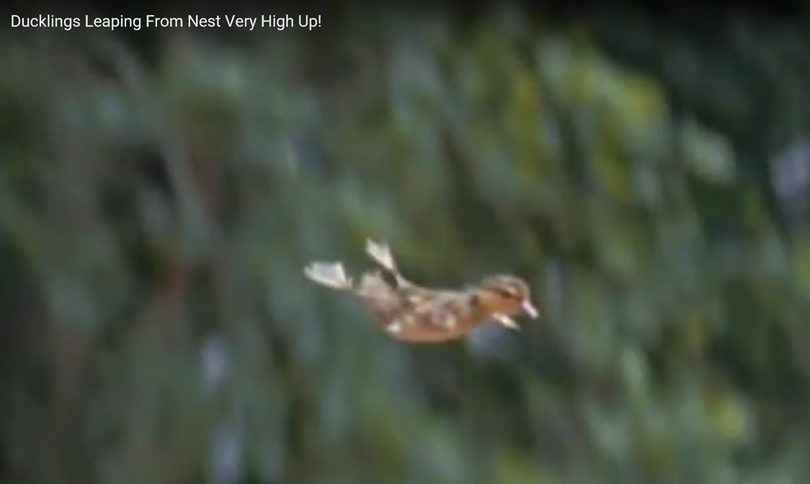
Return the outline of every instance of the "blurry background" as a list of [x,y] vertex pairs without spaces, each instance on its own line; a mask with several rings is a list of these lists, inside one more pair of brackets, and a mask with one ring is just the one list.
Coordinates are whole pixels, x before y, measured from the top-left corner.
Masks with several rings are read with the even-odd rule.
[[[118,31],[5,28],[0,36],[0,475],[8,483],[329,483],[507,484],[604,483],[810,483],[810,325],[810,234],[807,223],[810,176],[810,34],[801,22],[730,15],[701,29],[665,27],[632,12],[598,11],[565,21],[536,18],[506,5],[476,19],[434,11],[323,11],[323,29],[185,30]],[[368,266],[361,247],[366,236],[390,241],[406,275],[427,285],[459,285],[491,272],[514,272],[528,279],[545,316],[519,333],[484,327],[460,342],[433,346],[401,345],[382,333],[353,299],[316,287],[302,277],[301,267],[312,259],[343,259],[356,271]]]

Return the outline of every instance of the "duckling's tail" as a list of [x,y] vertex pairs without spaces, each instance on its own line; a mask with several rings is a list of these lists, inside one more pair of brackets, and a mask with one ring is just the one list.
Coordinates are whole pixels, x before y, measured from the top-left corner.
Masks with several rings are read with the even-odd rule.
[[347,275],[343,265],[339,262],[313,262],[304,269],[305,275],[316,283],[338,290],[353,290],[353,284],[351,278]]

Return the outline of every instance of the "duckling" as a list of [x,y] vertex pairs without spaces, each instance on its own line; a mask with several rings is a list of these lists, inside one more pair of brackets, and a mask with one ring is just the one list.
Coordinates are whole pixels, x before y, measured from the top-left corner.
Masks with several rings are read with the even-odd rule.
[[486,277],[477,284],[460,289],[437,289],[422,287],[406,279],[398,269],[389,247],[386,243],[367,240],[365,248],[367,254],[377,266],[376,270],[366,271],[361,276],[359,284],[355,285],[341,262],[313,262],[304,269],[305,275],[318,284],[337,290],[351,292],[361,299],[375,320],[389,335],[400,341],[416,343],[440,343],[460,338],[477,326],[493,320],[511,329],[520,329],[513,317],[522,314],[537,318],[539,313],[531,302],[529,285],[523,280],[513,275],[494,275]]

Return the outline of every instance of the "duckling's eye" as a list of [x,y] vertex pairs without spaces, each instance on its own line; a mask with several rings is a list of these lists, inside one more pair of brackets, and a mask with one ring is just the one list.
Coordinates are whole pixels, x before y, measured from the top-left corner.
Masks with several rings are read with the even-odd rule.
[[507,299],[518,299],[521,297],[514,288],[508,287],[503,287],[501,288],[496,288],[495,291],[498,295]]

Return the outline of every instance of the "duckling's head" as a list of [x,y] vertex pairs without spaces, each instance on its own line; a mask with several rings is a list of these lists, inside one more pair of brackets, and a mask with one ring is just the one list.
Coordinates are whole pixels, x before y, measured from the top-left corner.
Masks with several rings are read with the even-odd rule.
[[508,317],[524,314],[532,318],[538,318],[538,312],[532,303],[530,297],[530,289],[527,283],[521,278],[510,275],[493,275],[485,278],[478,284],[478,293],[482,306],[492,313],[498,316],[498,320],[504,325],[514,327],[514,322]]

